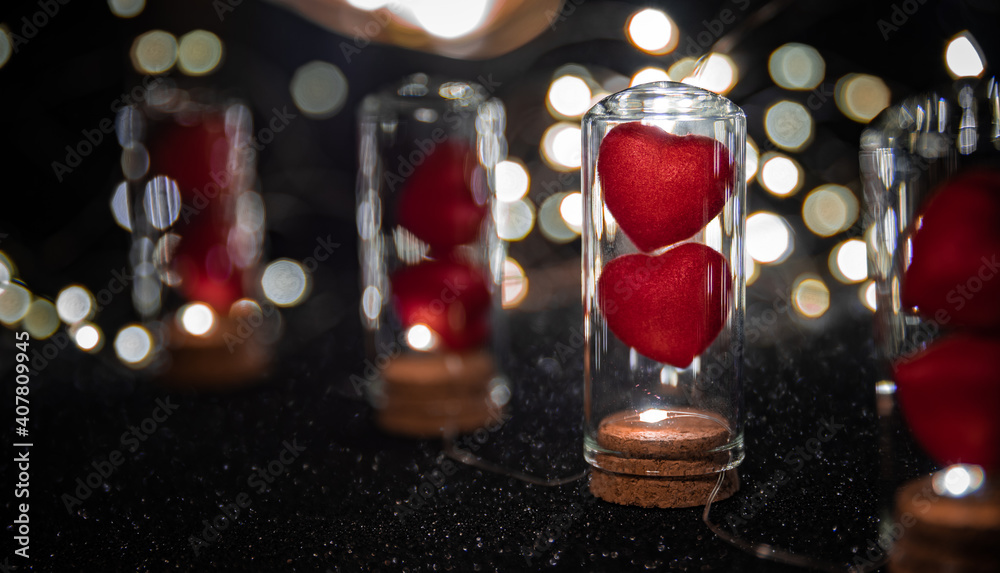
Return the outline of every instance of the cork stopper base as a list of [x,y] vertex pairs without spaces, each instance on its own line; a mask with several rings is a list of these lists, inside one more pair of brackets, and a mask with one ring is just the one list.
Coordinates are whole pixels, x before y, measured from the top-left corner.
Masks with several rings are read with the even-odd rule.
[[[730,431],[707,412],[686,408],[666,412],[653,410],[641,413],[629,411],[612,414],[601,421],[597,434],[597,443],[603,449],[617,453],[599,453],[595,455],[595,464],[590,483],[591,493],[603,500],[624,505],[664,508],[677,508],[704,505],[718,480],[718,472],[728,465],[730,453],[716,450],[730,441]],[[728,470],[716,500],[726,499],[739,489],[739,481],[735,470]]]
[[395,359],[382,372],[383,383],[375,398],[376,406],[375,423],[386,432],[407,437],[432,438],[451,433],[466,433],[495,423],[501,416],[501,409],[494,404],[489,394],[490,384],[495,372],[492,358],[487,352],[405,355]]
[[270,346],[263,345],[239,330],[239,323],[227,317],[218,317],[214,329],[206,335],[196,336],[181,329],[172,321],[167,321],[170,326],[168,351],[170,356],[169,365],[158,377],[161,383],[173,389],[200,389],[221,390],[238,387],[265,378],[272,361],[272,350]]
[[997,549],[1000,538],[1000,486],[995,482],[985,484],[980,491],[962,498],[940,496],[934,492],[931,475],[908,482],[897,491],[895,522],[892,532],[895,542],[890,553],[888,570],[892,573],[910,573],[940,571],[959,573],[983,573],[1000,571],[1000,554]]

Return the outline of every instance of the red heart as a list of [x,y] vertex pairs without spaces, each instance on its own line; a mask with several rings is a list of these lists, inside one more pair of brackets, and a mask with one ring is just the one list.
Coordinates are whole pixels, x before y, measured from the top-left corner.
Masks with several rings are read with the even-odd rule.
[[616,126],[604,138],[599,149],[598,172],[607,207],[625,233],[640,250],[648,252],[691,237],[722,211],[733,179],[733,164],[728,149],[716,140],[698,135],[676,136],[656,127],[633,122]]
[[474,197],[469,184],[474,157],[474,151],[462,142],[445,141],[432,150],[416,168],[404,184],[398,204],[397,222],[438,252],[447,252],[457,246],[475,241],[487,211],[486,201],[477,201]]
[[482,345],[489,333],[489,323],[490,295],[483,272],[465,263],[443,260],[422,262],[396,271],[390,279],[397,312],[404,327],[408,328],[423,323],[439,336],[444,346],[458,351]]
[[937,341],[911,359],[898,362],[894,368],[900,406],[915,437],[928,453],[940,463],[949,464],[958,462],[979,464],[987,468],[1000,468],[1000,351],[1000,340],[965,334],[958,334]]
[[728,263],[722,255],[709,247],[694,243],[685,243],[657,256],[632,254],[619,257],[604,266],[598,282],[599,305],[610,329],[623,342],[649,358],[678,367],[685,367],[711,344],[720,331],[727,315],[732,280]]
[[901,301],[904,306],[918,308],[921,313],[942,323],[957,326],[990,327],[1000,326],[1000,257],[1000,172],[979,170],[949,180],[932,197],[923,210],[920,228],[915,233],[912,240],[912,261],[902,280]]
[[243,296],[243,272],[233,264],[226,250],[232,225],[232,190],[218,182],[226,183],[232,176],[227,166],[230,145],[226,137],[223,117],[207,117],[201,122],[188,125],[165,123],[151,131],[149,176],[165,175],[176,181],[184,206],[171,231],[182,237],[172,256],[172,266],[181,278],[180,289],[186,299],[206,302],[222,313],[228,313],[231,304]]

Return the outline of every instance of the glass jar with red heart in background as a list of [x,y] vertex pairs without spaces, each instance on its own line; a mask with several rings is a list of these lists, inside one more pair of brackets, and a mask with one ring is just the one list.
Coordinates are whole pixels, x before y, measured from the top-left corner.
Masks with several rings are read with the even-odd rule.
[[738,487],[735,469],[744,458],[742,380],[744,293],[744,174],[745,118],[742,110],[722,96],[684,84],[661,82],[637,86],[607,97],[590,110],[583,120],[583,279],[586,346],[584,454],[592,467],[591,490],[600,498],[617,503],[650,507],[685,507],[705,504],[716,485],[721,485],[716,500],[730,496]]
[[496,233],[492,206],[494,169],[505,153],[503,106],[479,85],[463,81],[441,81],[417,74],[366,98],[359,109],[359,171],[357,183],[357,216],[361,269],[361,316],[368,351],[363,370],[350,378],[358,394],[366,393],[376,408],[376,423],[389,432],[418,438],[475,431],[496,422],[509,396],[509,386],[499,367],[502,356],[496,333],[502,326],[499,299],[505,246]]
[[875,335],[881,371],[875,387],[882,432],[881,440],[887,511],[886,535],[877,543],[894,573],[922,570],[977,571],[1000,570],[994,542],[1000,537],[1000,244],[1000,151],[996,127],[1000,122],[1000,99],[995,78],[962,79],[938,92],[911,97],[883,111],[862,134],[860,159],[868,213],[866,235],[870,266],[876,285]]
[[131,283],[125,286],[142,321],[121,330],[115,344],[117,354],[127,365],[149,371],[172,385],[200,387],[233,385],[260,377],[271,359],[270,345],[276,340],[280,318],[273,304],[258,296],[264,225],[264,203],[256,188],[255,151],[251,145],[252,119],[248,106],[207,89],[182,90],[167,79],[161,79],[144,92],[142,103],[121,108],[116,117],[116,134],[122,149],[122,181],[115,187],[111,204],[117,222],[132,233],[130,255]]

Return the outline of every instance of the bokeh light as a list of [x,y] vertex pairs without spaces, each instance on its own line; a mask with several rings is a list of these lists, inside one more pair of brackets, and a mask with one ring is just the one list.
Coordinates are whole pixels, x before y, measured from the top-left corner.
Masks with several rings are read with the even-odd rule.
[[877,286],[874,280],[870,280],[862,284],[859,290],[859,298],[864,306],[874,312],[877,308]]
[[47,300],[41,299],[36,299],[31,303],[27,312],[23,319],[23,326],[33,339],[44,339],[49,337],[56,331],[59,326],[59,318],[55,306]]
[[177,59],[178,47],[176,38],[170,33],[160,30],[152,30],[137,37],[132,46],[131,57],[134,68],[140,73],[149,74],[161,74],[170,70],[174,65]]
[[406,5],[418,25],[432,35],[443,39],[453,39],[465,36],[477,30],[484,22],[493,2],[492,0],[409,0]]
[[181,307],[177,313],[179,325],[188,333],[198,336],[209,334],[213,331],[216,323],[215,314],[209,306],[203,303],[190,303]]
[[143,207],[150,224],[158,230],[167,230],[177,219],[181,210],[181,196],[176,182],[171,178],[161,175],[155,177],[147,183],[144,194]]
[[761,266],[755,263],[754,259],[749,256],[744,258],[745,263],[744,265],[745,269],[746,285],[752,285],[760,275]]
[[985,480],[985,473],[982,467],[972,464],[955,464],[935,473],[932,478],[932,488],[936,494],[954,497],[963,497],[980,490]]
[[781,263],[794,250],[791,231],[786,221],[780,216],[769,212],[761,211],[748,216],[746,224],[747,253],[756,261],[760,263]]
[[0,322],[10,325],[16,323],[22,319],[28,311],[31,303],[31,293],[21,285],[13,282],[7,282],[0,285]]
[[796,102],[786,100],[777,102],[769,107],[765,114],[765,128],[768,138],[780,148],[790,151],[799,151],[804,148],[812,141],[814,130],[814,124],[812,116],[804,106]]
[[821,316],[830,308],[830,291],[824,282],[820,279],[810,275],[802,275],[795,281],[792,291],[792,299],[795,310],[801,315],[808,318],[817,318]]
[[582,194],[579,192],[572,192],[564,196],[560,203],[559,208],[560,214],[567,227],[579,234],[582,232],[583,212]]
[[[130,325],[121,329],[115,337],[114,346],[115,353],[122,362],[133,368],[140,368],[148,364],[152,356],[153,338],[150,332],[144,327],[140,325]],[[92,339],[89,333],[83,342],[90,342]],[[80,333],[78,329],[77,334],[78,344],[84,347],[80,342]]]
[[412,348],[419,351],[429,351],[434,349],[438,344],[438,337],[434,331],[425,324],[415,324],[407,330],[406,335],[407,344]]
[[817,87],[823,80],[825,73],[825,61],[816,49],[808,45],[797,43],[788,43],[775,50],[769,58],[768,67],[769,73],[773,81],[780,87],[791,90],[811,90]]
[[853,120],[862,123],[867,123],[889,105],[891,96],[889,88],[880,78],[865,74],[848,74],[838,81],[835,88],[835,99],[837,107],[844,115]]
[[865,242],[859,239],[850,239],[840,243],[831,251],[828,262],[831,273],[838,281],[849,284],[861,282],[868,278],[867,261],[867,248]]
[[70,331],[71,336],[75,344],[82,350],[89,352],[97,352],[103,345],[103,334],[98,326],[88,322],[83,322],[73,327]]
[[683,82],[723,95],[727,94],[736,84],[738,80],[738,70],[735,63],[729,56],[713,52],[707,55],[701,60],[692,73]]
[[268,264],[261,278],[261,284],[265,296],[276,305],[282,307],[289,307],[297,305],[306,299],[311,287],[310,278],[305,268],[297,261],[289,259],[279,259]]
[[660,55],[668,53],[677,47],[679,32],[675,23],[661,10],[648,8],[638,12],[631,16],[626,27],[627,36],[630,42],[639,49],[651,54]]
[[965,31],[957,35],[949,41],[945,53],[945,62],[949,73],[953,78],[968,77],[979,77],[985,69],[985,59],[982,52],[969,33]]
[[648,67],[640,70],[633,75],[629,85],[632,87],[643,84],[648,83],[666,81],[670,81],[670,77],[666,71],[661,68],[655,67]]
[[136,16],[142,12],[145,6],[145,0],[108,0],[109,7],[114,15],[121,18],[131,18]]
[[498,237],[508,241],[518,241],[524,239],[530,232],[534,224],[535,216],[535,210],[533,205],[526,197],[512,202],[499,202],[494,206]]
[[668,70],[669,81],[680,82],[692,73],[697,63],[696,58],[686,57],[678,60],[671,65]]
[[502,296],[502,304],[503,308],[514,308],[520,305],[527,296],[529,287],[529,283],[524,270],[520,264],[513,258],[507,257],[504,262],[503,271]]
[[755,142],[749,137],[747,137],[745,151],[745,180],[748,185],[751,182],[758,172],[759,159],[759,149]]
[[560,122],[552,125],[545,132],[542,138],[541,152],[543,158],[549,166],[558,171],[569,172],[581,167],[581,131],[578,125],[567,122]]
[[95,311],[94,306],[94,297],[84,286],[74,285],[65,288],[58,293],[56,300],[56,307],[59,318],[66,323],[71,325],[81,321],[92,317]]
[[778,196],[788,196],[793,194],[801,187],[804,174],[802,167],[794,160],[782,154],[768,151],[761,159],[761,164],[758,174],[758,180],[767,191]]
[[592,93],[590,88],[584,80],[576,76],[570,75],[565,75],[553,81],[548,91],[547,98],[548,105],[559,116],[568,118],[579,117],[588,111],[591,107]]
[[6,27],[0,25],[0,69],[4,66],[9,59],[12,53],[12,44],[9,33]]
[[501,201],[508,202],[517,201],[526,195],[530,186],[530,176],[522,162],[514,158],[498,162],[495,173],[497,198]]
[[856,222],[859,212],[859,204],[857,199],[850,189],[841,185],[827,184],[820,186],[809,192],[802,206],[802,215],[806,226],[815,234],[822,237],[828,237],[850,228]]
[[324,119],[336,114],[342,107],[347,99],[348,87],[348,81],[340,69],[331,63],[320,61],[312,61],[297,69],[290,83],[290,90],[295,106],[307,116],[316,119]]
[[391,3],[391,0],[347,0],[348,4],[356,8],[363,10],[370,11],[385,7]]
[[215,70],[222,60],[223,52],[223,46],[221,40],[213,33],[203,30],[194,30],[181,37],[179,42],[178,65],[183,73],[194,76],[205,75]]
[[567,225],[561,212],[562,202],[570,193],[566,192],[560,192],[547,197],[542,203],[538,211],[538,221],[539,229],[544,237],[550,241],[559,244],[567,243],[576,239],[579,234]]
[[0,285],[8,281],[16,275],[16,267],[6,254],[0,251]]
[[119,226],[128,231],[132,231],[129,202],[128,183],[123,181],[116,188],[112,196],[111,203],[111,207],[113,218]]

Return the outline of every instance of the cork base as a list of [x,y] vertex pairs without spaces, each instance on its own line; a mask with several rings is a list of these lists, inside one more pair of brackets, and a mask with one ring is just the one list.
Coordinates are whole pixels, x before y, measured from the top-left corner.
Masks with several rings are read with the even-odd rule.
[[492,424],[501,417],[501,410],[492,401],[489,394],[490,384],[494,374],[492,358],[485,352],[409,355],[397,358],[384,369],[382,385],[374,399],[376,407],[375,419],[378,426],[386,432],[409,437],[428,438],[439,437],[448,433],[466,433]]
[[979,492],[962,498],[940,496],[933,492],[931,475],[906,483],[896,494],[896,524],[893,531],[898,531],[890,556],[888,569],[892,573],[917,573],[943,571],[958,573],[983,573],[1000,571],[1000,556],[996,549],[1000,534],[1000,488],[997,483],[987,483]]
[[211,334],[196,336],[182,330],[170,321],[169,364],[166,369],[158,378],[164,385],[177,389],[223,389],[236,387],[265,378],[271,363],[272,349],[240,334],[237,330],[238,324],[229,318],[220,317]]
[[[718,480],[718,474],[709,474],[698,476],[674,477],[651,477],[620,474],[593,468],[590,480],[590,490],[594,496],[612,503],[650,508],[685,508],[705,505]],[[726,472],[722,486],[714,501],[720,501],[729,497],[739,489],[739,481],[737,473],[735,469]]]

